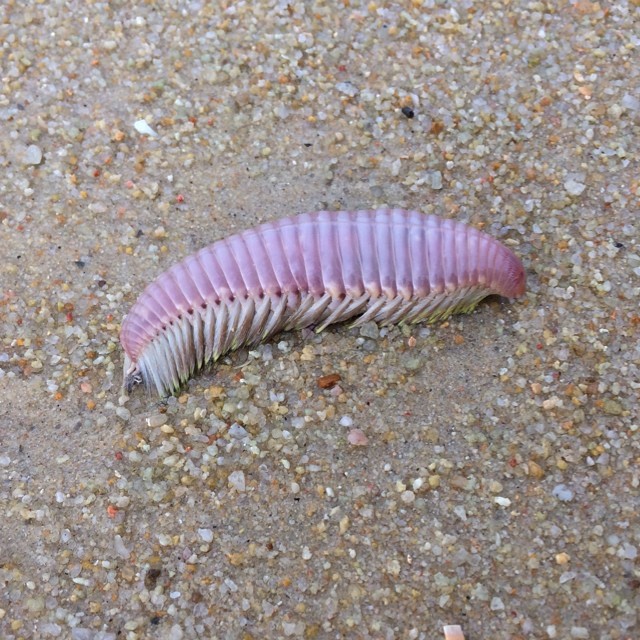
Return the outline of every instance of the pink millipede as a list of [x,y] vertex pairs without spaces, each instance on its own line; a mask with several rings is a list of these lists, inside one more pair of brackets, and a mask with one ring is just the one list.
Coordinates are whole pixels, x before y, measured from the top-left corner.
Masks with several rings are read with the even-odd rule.
[[129,391],[138,381],[155,388],[162,397],[179,389],[190,377],[209,362],[242,345],[259,343],[280,331],[316,325],[318,332],[331,324],[355,318],[354,326],[373,320],[381,325],[441,320],[456,312],[469,312],[485,297],[494,293],[511,299],[525,293],[526,276],[521,262],[510,250],[488,235],[466,224],[413,211],[384,209],[372,211],[317,212],[276,220],[215,242],[171,267],[148,285],[123,322],[120,339],[125,352],[124,385]]

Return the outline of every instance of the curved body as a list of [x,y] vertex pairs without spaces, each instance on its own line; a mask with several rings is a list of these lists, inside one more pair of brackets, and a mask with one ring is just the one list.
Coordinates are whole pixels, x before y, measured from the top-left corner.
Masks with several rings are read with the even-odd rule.
[[172,266],[147,287],[123,322],[120,339],[125,352],[125,386],[129,388],[138,381],[154,387],[161,396],[176,390],[203,365],[240,346],[263,341],[277,332],[314,325],[320,331],[330,324],[356,318],[354,325],[373,320],[379,324],[408,323],[440,320],[454,313],[471,311],[486,295],[496,294],[513,299],[525,292],[525,271],[519,259],[503,245],[483,232],[462,223],[410,211],[384,209],[373,211],[320,212],[285,218],[219,240]]

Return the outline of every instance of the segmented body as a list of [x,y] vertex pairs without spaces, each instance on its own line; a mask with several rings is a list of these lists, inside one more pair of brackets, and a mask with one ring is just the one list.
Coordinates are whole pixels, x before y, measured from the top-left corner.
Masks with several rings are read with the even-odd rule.
[[355,325],[374,320],[381,325],[441,320],[453,313],[470,311],[488,294],[516,297],[525,291],[525,272],[519,259],[499,242],[469,225],[416,212],[395,210],[320,212],[276,220],[217,241],[171,267],[147,287],[122,323],[121,340],[125,353],[125,385],[129,388],[138,381],[154,387],[161,396],[175,391],[205,364],[242,345],[261,342],[280,331],[315,326],[319,331],[331,324],[355,318]]

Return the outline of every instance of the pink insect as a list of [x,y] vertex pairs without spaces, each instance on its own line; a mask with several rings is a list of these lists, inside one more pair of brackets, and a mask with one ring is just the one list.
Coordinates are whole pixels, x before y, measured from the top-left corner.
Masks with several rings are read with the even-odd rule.
[[149,284],[122,323],[121,340],[124,351],[124,385],[127,390],[140,381],[163,396],[175,392],[208,363],[241,346],[259,343],[280,332],[314,325],[318,332],[331,324],[353,319],[353,326],[373,321],[381,325],[441,320],[454,313],[471,311],[486,296],[495,294],[512,299],[525,293],[526,277],[522,263],[509,249],[488,235],[466,224],[413,211],[385,209],[370,211],[317,212],[272,221],[217,241],[174,265]]

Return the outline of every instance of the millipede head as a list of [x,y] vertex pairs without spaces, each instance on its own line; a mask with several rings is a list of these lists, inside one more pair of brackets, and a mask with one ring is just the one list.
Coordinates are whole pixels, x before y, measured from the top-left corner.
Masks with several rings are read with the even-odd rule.
[[131,392],[134,386],[140,385],[143,381],[142,373],[137,364],[132,363],[128,355],[125,354],[124,362],[123,387],[127,394]]
[[135,371],[135,372],[126,376],[125,381],[125,390],[129,393],[132,391],[133,387],[138,385],[142,383],[143,381],[142,375],[140,371]]

